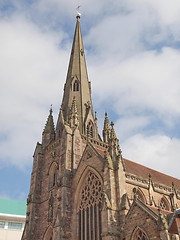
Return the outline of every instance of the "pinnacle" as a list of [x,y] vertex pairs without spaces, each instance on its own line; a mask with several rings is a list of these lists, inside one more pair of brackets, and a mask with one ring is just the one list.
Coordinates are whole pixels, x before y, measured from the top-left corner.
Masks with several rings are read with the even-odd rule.
[[54,124],[52,112],[52,104],[51,107],[49,111],[49,115],[44,129],[43,134],[46,133],[55,133],[54,126]]
[[111,122],[111,139],[117,139],[116,134],[114,128],[114,124],[115,123]]
[[110,126],[109,121],[107,114],[107,112],[105,112],[105,116],[104,125],[104,130],[110,130]]
[[71,114],[77,114],[78,113],[77,108],[76,99],[74,95],[71,108]]

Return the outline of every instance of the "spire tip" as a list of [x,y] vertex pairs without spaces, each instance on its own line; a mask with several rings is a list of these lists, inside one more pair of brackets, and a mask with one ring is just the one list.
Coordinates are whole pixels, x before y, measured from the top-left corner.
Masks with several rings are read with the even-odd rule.
[[50,106],[50,110],[49,111],[51,115],[52,113],[52,103]]
[[79,8],[82,6],[79,5],[76,9],[77,14],[76,19],[77,17],[77,21],[79,21],[81,14],[79,11]]

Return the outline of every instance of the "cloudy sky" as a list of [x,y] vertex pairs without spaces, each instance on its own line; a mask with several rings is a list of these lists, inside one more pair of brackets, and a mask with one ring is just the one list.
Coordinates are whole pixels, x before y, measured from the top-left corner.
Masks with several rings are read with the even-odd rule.
[[26,200],[29,189],[33,153],[37,141],[41,142],[41,136],[51,104],[53,105],[53,114],[56,121],[61,102],[76,20],[76,7],[81,4],[81,27],[82,31],[89,77],[92,84],[92,95],[94,108],[98,113],[99,132],[101,132],[104,119],[104,112],[108,112],[109,120],[114,122],[116,131],[124,157],[175,177],[179,179],[180,159],[180,27],[180,0],[174,0],[78,0],[0,0],[0,107],[1,111],[0,124],[0,198],[7,198],[19,200]]

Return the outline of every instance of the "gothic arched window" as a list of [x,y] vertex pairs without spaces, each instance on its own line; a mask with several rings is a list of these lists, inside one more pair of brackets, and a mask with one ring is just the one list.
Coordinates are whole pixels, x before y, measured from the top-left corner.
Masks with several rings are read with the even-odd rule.
[[92,239],[101,240],[101,209],[103,193],[102,192],[102,186],[101,182],[97,176],[92,172],[90,171],[88,174],[84,184],[80,193],[80,198],[79,213],[79,240],[90,240]]
[[73,91],[79,91],[79,84],[78,80],[75,80],[75,81],[73,85]]
[[138,188],[136,194],[137,194],[137,198],[143,202],[144,203],[146,203],[146,199],[143,192],[141,192],[143,191]]
[[55,186],[56,184],[56,178],[57,164],[54,162],[51,166],[49,172],[49,188],[51,188]]
[[54,171],[53,180],[53,186],[55,186],[56,178],[56,173]]
[[147,234],[140,228],[138,226],[134,231],[133,236],[130,238],[133,240],[148,240]]
[[93,138],[93,125],[92,121],[88,121],[90,122],[87,124],[87,130],[86,128],[87,132],[87,136]]
[[164,210],[169,210],[169,207],[168,200],[163,196],[160,201],[160,208]]

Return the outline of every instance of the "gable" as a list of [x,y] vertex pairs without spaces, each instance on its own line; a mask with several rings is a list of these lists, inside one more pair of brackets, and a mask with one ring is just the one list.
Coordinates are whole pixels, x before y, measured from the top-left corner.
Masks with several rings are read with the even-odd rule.
[[126,239],[131,239],[131,237],[134,231],[134,229],[139,228],[141,228],[147,235],[149,239],[160,239],[160,233],[158,227],[158,215],[154,213],[145,205],[140,203],[141,202],[137,199],[132,205],[125,219],[125,222],[122,229],[124,237],[125,235],[126,237]]
[[101,175],[103,170],[104,164],[103,159],[98,153],[94,147],[89,143],[87,143],[87,144],[80,160],[79,164],[77,168],[77,170],[73,180],[73,185],[75,189],[78,184],[80,179],[86,169],[89,168],[93,169],[96,171]]

